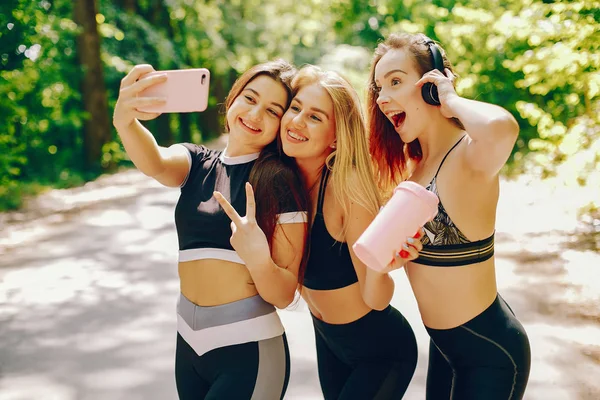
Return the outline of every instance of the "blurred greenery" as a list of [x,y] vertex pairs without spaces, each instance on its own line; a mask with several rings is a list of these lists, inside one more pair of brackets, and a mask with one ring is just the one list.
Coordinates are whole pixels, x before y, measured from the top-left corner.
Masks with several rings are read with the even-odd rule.
[[[4,0],[0,5],[0,184],[0,209],[18,208],[24,195],[35,193],[45,186],[66,187],[80,184],[128,162],[113,127],[94,144],[101,159],[91,161],[85,147],[91,131],[90,121],[110,121],[121,79],[134,64],[149,63],[157,69],[205,67],[211,70],[211,97],[208,111],[197,114],[165,115],[147,124],[162,145],[180,141],[202,141],[216,136],[222,132],[222,103],[234,79],[250,65],[280,56],[300,65],[311,62],[343,73],[363,95],[372,50],[381,39],[393,31],[424,32],[444,46],[459,75],[458,88],[460,94],[506,107],[518,118],[522,131],[506,172],[514,174],[529,172],[545,178],[559,173],[580,184],[600,184],[598,169],[600,162],[600,32],[600,0],[555,1],[543,0],[308,0],[304,1],[282,0],[265,3],[258,0],[33,0]],[[108,98],[108,115],[92,115],[99,112],[88,104],[83,89],[89,58],[78,45],[86,31],[76,23],[74,4],[93,12],[101,45],[99,60],[105,85],[92,88]]]

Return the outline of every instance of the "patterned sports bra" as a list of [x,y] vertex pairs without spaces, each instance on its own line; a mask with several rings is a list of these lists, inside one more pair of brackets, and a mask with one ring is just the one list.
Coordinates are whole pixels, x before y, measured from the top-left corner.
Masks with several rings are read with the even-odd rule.
[[453,222],[447,213],[441,201],[437,188],[437,176],[445,160],[452,150],[463,140],[464,136],[447,152],[443,159],[427,189],[435,194],[439,198],[438,212],[434,219],[424,225],[425,236],[422,240],[423,248],[419,256],[414,262],[425,265],[440,267],[450,267],[461,266],[478,263],[487,260],[493,256],[494,252],[494,234],[485,239],[473,242],[468,239]]

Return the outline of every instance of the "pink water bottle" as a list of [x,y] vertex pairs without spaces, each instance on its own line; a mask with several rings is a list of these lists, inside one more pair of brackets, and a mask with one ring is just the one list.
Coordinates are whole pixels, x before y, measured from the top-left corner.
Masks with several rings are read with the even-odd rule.
[[404,181],[395,188],[393,196],[378,214],[374,220],[359,238],[353,246],[354,252],[365,265],[374,270],[382,270],[390,263],[408,237],[413,237],[425,223],[432,220],[437,213],[438,205],[438,199],[436,195],[415,182]]

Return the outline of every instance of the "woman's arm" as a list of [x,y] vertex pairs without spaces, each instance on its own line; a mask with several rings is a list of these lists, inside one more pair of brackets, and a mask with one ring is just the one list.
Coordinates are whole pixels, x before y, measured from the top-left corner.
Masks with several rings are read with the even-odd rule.
[[246,191],[247,201],[245,217],[241,217],[226,199],[217,191],[214,195],[225,212],[232,219],[232,235],[230,241],[233,247],[247,267],[259,293],[263,299],[279,308],[285,308],[293,301],[298,282],[298,272],[304,251],[306,228],[306,222],[277,225],[273,239],[273,251],[271,252],[266,236],[256,221],[256,205],[251,184],[246,183]]
[[294,300],[298,282],[299,269],[304,251],[307,223],[292,223],[277,226],[274,233],[271,256],[255,263],[246,264],[258,291],[263,299],[281,309],[285,308]]
[[141,124],[138,120],[152,120],[159,116],[159,113],[149,113],[138,111],[138,107],[162,104],[166,99],[158,98],[138,97],[139,93],[151,86],[165,81],[166,75],[157,75],[143,79],[144,75],[155,70],[149,65],[136,65],[122,81],[118,99],[114,110],[113,123],[120,137],[126,151],[131,160],[142,173],[155,179],[166,186],[179,187],[188,174],[190,166],[188,150],[178,144],[167,148],[158,145],[152,133]]
[[[422,244],[418,237],[408,238],[401,248],[403,248],[387,266],[382,271],[376,271],[368,267],[357,257],[352,248],[354,244],[374,219],[374,215],[363,207],[357,204],[353,203],[350,208],[350,212],[346,237],[352,259],[358,277],[363,299],[370,308],[378,310],[383,310],[390,302],[394,294],[395,284],[388,272],[404,267],[406,263],[417,258],[419,253],[422,249]],[[422,235],[425,233],[421,230],[418,234]]]
[[467,164],[475,171],[482,173],[490,177],[495,177],[509,158],[519,133],[519,126],[515,119],[507,110],[495,105],[455,96],[446,104],[451,113],[462,122],[469,137],[465,155]]
[[504,108],[491,104],[459,97],[455,92],[452,81],[453,77],[452,72],[446,68],[446,76],[436,70],[428,72],[415,84],[420,87],[427,82],[433,82],[437,87],[441,104],[440,111],[445,118],[458,118],[464,126],[469,138],[466,154],[467,165],[475,171],[494,178],[506,162],[510,155],[519,133],[519,126],[514,117]]
[[388,273],[378,273],[369,268],[357,257],[352,248],[354,244],[370,224],[373,220],[375,216],[369,211],[359,204],[352,202],[349,208],[349,213],[346,217],[347,228],[345,237],[359,282],[362,296],[365,303],[372,309],[381,310],[388,306],[393,296],[395,285],[393,280]]

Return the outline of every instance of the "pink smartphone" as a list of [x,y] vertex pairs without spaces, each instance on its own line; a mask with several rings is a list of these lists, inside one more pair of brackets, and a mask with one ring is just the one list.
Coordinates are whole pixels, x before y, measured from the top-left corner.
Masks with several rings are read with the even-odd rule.
[[142,91],[138,96],[145,97],[165,97],[167,102],[161,105],[138,108],[142,112],[172,113],[199,112],[206,110],[208,103],[210,72],[204,68],[199,69],[190,69],[159,71],[153,72],[142,77],[145,78],[153,75],[167,73],[167,80],[163,83],[157,84]]

